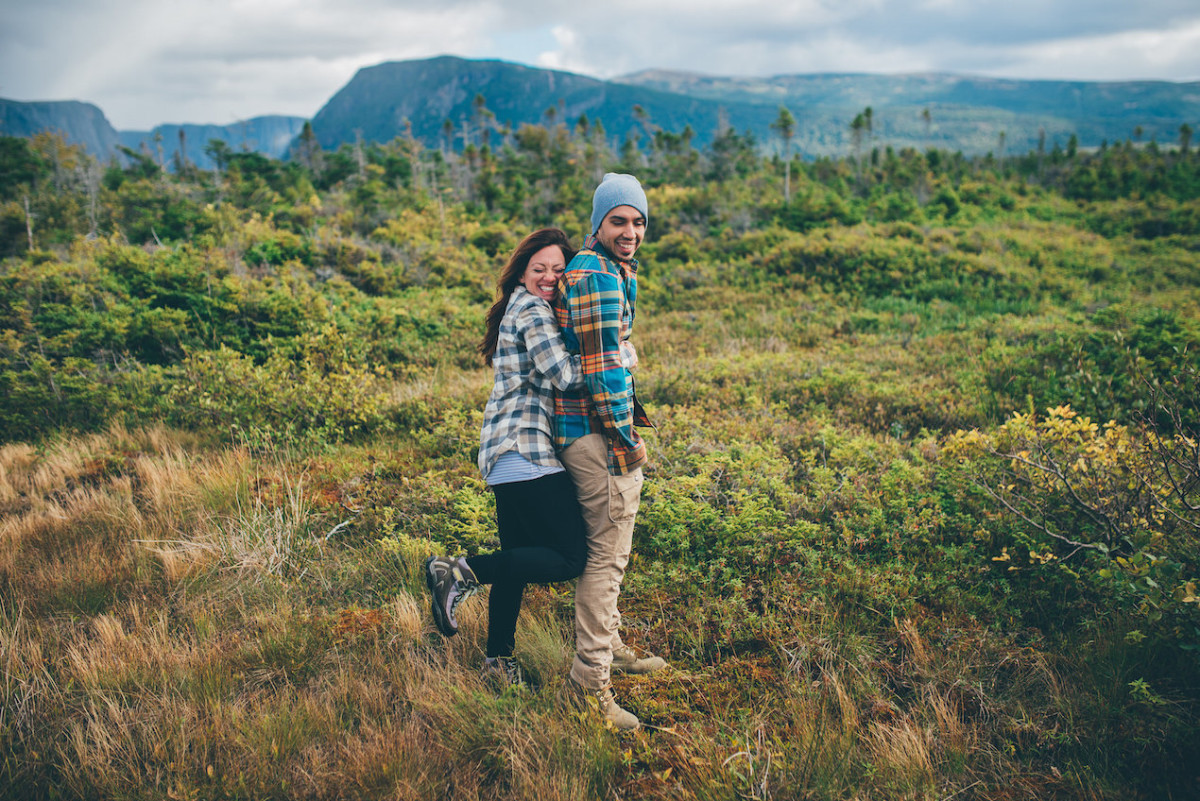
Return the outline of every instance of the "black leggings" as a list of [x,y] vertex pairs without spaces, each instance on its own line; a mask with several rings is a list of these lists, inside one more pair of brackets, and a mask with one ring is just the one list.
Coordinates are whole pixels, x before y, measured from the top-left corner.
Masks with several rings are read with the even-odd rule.
[[529,583],[548,583],[569,580],[580,576],[586,561],[586,531],[573,483],[565,471],[528,481],[500,484],[492,487],[496,497],[497,519],[501,550],[468,558],[468,564],[480,583],[490,584],[487,657],[512,656],[515,644],[515,631],[525,586]]

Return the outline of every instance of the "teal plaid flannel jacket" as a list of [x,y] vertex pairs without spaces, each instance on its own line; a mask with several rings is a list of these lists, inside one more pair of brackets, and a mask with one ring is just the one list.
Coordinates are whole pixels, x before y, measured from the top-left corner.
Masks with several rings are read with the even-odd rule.
[[603,433],[608,441],[609,468],[610,474],[626,474],[643,465],[647,459],[646,445],[634,427],[633,385],[629,372],[621,363],[620,342],[629,338],[633,324],[637,289],[636,272],[638,264],[636,260],[624,265],[611,256],[594,237],[589,237],[583,249],[568,264],[559,282],[559,293],[553,305],[566,348],[582,357],[583,389],[561,390],[555,396],[554,437],[556,448],[563,449],[588,433]]

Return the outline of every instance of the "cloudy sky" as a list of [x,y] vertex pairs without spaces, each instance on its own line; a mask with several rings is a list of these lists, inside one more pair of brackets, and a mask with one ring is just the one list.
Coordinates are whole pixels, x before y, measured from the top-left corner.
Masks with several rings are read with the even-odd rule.
[[597,3],[534,0],[141,0],[7,0],[0,11],[0,97],[18,100],[83,100],[100,106],[118,129],[144,129],[163,122],[225,123],[271,113],[311,117],[363,65],[448,54],[472,58],[496,58],[606,78],[653,67],[732,75],[854,71],[887,73],[941,71],[1006,77],[1093,80],[1200,80],[1200,3],[1195,0],[735,0],[607,0]]

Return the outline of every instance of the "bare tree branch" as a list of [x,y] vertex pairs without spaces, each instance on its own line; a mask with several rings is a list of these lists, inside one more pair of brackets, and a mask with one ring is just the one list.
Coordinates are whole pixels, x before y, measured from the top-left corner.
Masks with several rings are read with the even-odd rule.
[[1099,544],[1079,542],[1052,530],[1045,524],[1037,522],[1016,505],[1010,502],[1002,493],[998,492],[989,484],[979,477],[975,477],[976,482],[988,495],[1001,504],[1011,512],[1027,523],[1048,536],[1075,547],[1076,551],[1066,557],[1068,558],[1080,549],[1101,550]]

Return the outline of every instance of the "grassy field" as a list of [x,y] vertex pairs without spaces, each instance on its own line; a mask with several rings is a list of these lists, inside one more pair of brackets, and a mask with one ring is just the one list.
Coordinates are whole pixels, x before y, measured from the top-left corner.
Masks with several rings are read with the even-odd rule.
[[[667,672],[615,681],[618,697],[647,724],[637,733],[617,733],[562,689],[572,651],[572,586],[531,588],[519,623],[517,655],[538,690],[497,695],[479,679],[487,604],[477,598],[461,606],[462,634],[447,641],[432,627],[420,568],[426,554],[494,548],[493,503],[473,464],[490,376],[471,354],[499,257],[545,203],[587,203],[578,186],[505,218],[505,197],[486,210],[463,189],[485,179],[460,162],[448,200],[386,182],[388,153],[370,155],[375,172],[326,182],[245,175],[139,179],[135,162],[100,195],[114,233],[92,239],[64,224],[57,241],[15,250],[1,266],[6,441],[0,451],[0,799],[522,798],[755,799],[1186,799],[1200,794],[1200,621],[1197,605],[1200,240],[1194,197],[1073,198],[1076,173],[1104,166],[1099,156],[1045,183],[942,155],[910,179],[848,163],[797,166],[792,204],[776,201],[781,170],[767,163],[722,184],[670,175],[679,165],[664,156],[650,191],[654,232],[645,246],[637,327],[639,389],[656,424],[622,607],[625,640],[668,658]],[[136,241],[147,207],[157,244]],[[193,228],[164,234],[190,208]],[[492,169],[523,169],[518,153]]]

